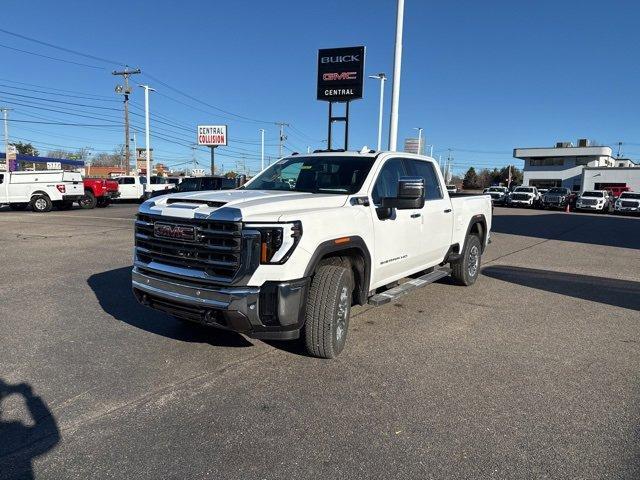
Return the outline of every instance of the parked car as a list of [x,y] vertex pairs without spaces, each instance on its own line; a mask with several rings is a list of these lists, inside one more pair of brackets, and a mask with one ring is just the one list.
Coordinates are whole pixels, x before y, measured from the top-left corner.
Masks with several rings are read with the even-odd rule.
[[517,206],[534,207],[538,206],[540,199],[540,195],[537,187],[527,186],[520,186],[515,188],[508,198],[507,203],[508,206]]
[[[184,179],[178,184],[169,193],[178,192],[191,192],[217,190],[227,190],[236,188],[237,184],[236,180],[221,176],[202,176],[200,177],[190,177]],[[168,193],[166,191],[156,191],[150,196],[154,197]]]
[[567,204],[572,205],[574,200],[575,195],[569,188],[559,187],[553,187],[544,194],[541,201],[542,208],[559,208],[563,209],[566,208]]
[[[135,226],[135,245],[132,283],[134,294],[141,303],[184,319],[239,332],[255,338],[289,340],[302,336],[309,354],[328,359],[341,353],[346,341],[351,304],[383,304],[410,289],[450,274],[458,284],[472,285],[479,276],[481,256],[488,242],[492,219],[490,198],[480,195],[450,198],[437,164],[429,157],[393,152],[360,153],[352,152],[327,152],[285,157],[264,170],[240,189],[224,191],[180,192],[149,199],[141,205]],[[424,271],[420,281],[412,281],[378,294],[377,290]]]
[[449,193],[457,193],[458,191],[458,189],[456,185],[450,184],[451,185],[446,185],[446,189],[448,192]]
[[612,210],[614,202],[613,196],[607,190],[594,190],[590,191],[585,191],[581,193],[576,202],[576,210],[593,211],[603,213],[610,213]]
[[119,185],[120,197],[121,200],[139,200],[141,201],[151,196],[153,192],[162,191],[167,191],[173,189],[174,185],[170,183],[163,177],[155,176],[151,176],[149,187],[146,183],[146,177],[135,175],[123,175],[116,178]]
[[486,190],[486,194],[490,195],[493,204],[500,205],[504,205],[507,200],[509,195],[509,191],[507,187],[493,186],[495,187],[490,187]]
[[619,198],[615,201],[614,208],[614,213],[631,213],[640,214],[640,193],[632,192],[622,192]]
[[108,180],[97,178],[83,178],[84,196],[78,201],[79,207],[87,209],[92,209],[96,207],[103,208],[109,206],[112,201],[120,196],[120,193],[118,189],[118,182],[114,180]]
[[72,204],[83,196],[84,192],[81,174],[59,170],[48,170],[44,171],[28,171],[0,172],[0,204],[8,204],[12,210],[24,210],[30,206],[34,212],[49,212],[55,206],[61,209],[71,208]]

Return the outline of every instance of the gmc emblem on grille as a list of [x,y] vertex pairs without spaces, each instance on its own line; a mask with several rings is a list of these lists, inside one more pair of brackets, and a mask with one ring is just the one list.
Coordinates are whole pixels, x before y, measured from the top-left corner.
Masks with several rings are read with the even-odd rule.
[[154,225],[154,236],[186,241],[196,241],[196,236],[195,227],[193,226],[180,225],[156,222]]

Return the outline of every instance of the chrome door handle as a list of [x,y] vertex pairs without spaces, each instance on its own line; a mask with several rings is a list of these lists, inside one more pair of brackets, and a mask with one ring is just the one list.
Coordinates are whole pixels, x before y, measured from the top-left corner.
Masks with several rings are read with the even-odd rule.
[[415,214],[411,214],[411,218],[417,218],[421,216],[421,213],[413,213]]
[[446,209],[445,208],[444,213],[449,213],[453,210],[451,209]]

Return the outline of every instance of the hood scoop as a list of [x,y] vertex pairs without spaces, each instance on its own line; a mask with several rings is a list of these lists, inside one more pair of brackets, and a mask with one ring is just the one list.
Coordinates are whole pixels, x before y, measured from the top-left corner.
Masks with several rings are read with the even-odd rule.
[[197,199],[181,198],[169,198],[166,202],[167,205],[176,204],[192,204],[197,206],[200,205],[206,205],[210,207],[217,208],[224,206],[228,202],[214,201],[210,201]]

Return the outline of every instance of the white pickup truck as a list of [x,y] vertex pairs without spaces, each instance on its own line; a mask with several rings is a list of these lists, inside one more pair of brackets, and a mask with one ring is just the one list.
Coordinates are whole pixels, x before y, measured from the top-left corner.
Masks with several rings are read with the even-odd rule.
[[135,225],[135,244],[132,288],[140,303],[184,319],[239,332],[254,338],[285,340],[303,337],[309,354],[324,358],[335,357],[344,347],[352,304],[382,304],[410,290],[451,274],[459,285],[472,285],[479,275],[481,256],[489,240],[493,209],[489,196],[449,196],[439,169],[432,158],[405,153],[368,151],[364,152],[326,152],[286,157],[269,167],[238,190],[177,193],[151,199],[141,204]]
[[73,202],[80,200],[84,194],[84,187],[81,174],[59,170],[45,170],[41,171],[30,171],[0,172],[0,204],[8,204],[12,210],[24,210],[30,206],[34,212],[49,212],[54,205],[61,209],[68,209],[72,207]]
[[536,207],[540,203],[541,197],[540,193],[536,187],[526,186],[520,186],[515,188],[508,198],[507,201],[507,205],[512,206],[519,206]]
[[150,197],[153,192],[157,192],[167,190],[167,193],[176,186],[166,178],[157,176],[151,176],[150,181],[150,185],[146,185],[146,177],[135,175],[121,175],[114,179],[118,182],[120,195],[117,199],[122,200],[143,200]]

